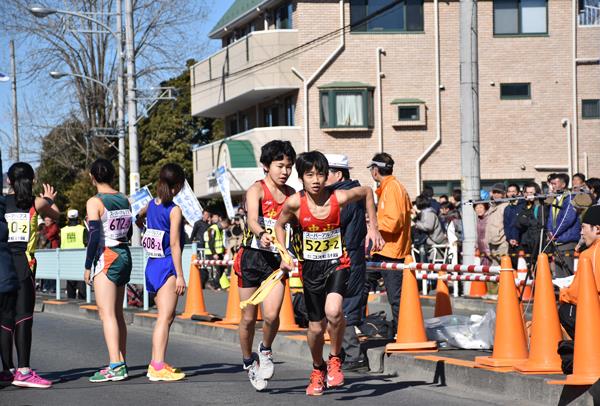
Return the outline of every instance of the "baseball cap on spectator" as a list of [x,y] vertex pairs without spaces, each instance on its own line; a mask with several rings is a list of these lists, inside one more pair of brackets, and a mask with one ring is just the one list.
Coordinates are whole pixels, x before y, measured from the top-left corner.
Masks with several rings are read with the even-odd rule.
[[502,183],[497,183],[493,185],[491,189],[493,193],[495,191],[496,191],[504,193],[506,192],[506,188],[504,184]]
[[68,210],[67,214],[67,218],[70,219],[77,219],[79,215],[78,210],[74,209],[70,209],[72,210]]
[[325,154],[325,156],[328,162],[330,168],[341,169],[350,169],[353,168],[349,166],[349,161],[347,156],[342,154]]

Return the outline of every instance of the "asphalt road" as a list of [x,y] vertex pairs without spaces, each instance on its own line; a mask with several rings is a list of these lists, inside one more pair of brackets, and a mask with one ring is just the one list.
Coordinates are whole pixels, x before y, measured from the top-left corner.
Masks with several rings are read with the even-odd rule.
[[310,363],[276,356],[276,373],[266,392],[259,393],[254,391],[241,367],[241,358],[238,347],[191,336],[172,334],[167,361],[185,371],[188,376],[184,381],[168,383],[151,383],[145,376],[150,354],[150,330],[130,326],[128,341],[128,362],[131,378],[120,382],[93,384],[86,379],[108,361],[100,323],[95,321],[60,316],[38,312],[35,316],[32,364],[39,374],[54,381],[53,387],[47,390],[18,388],[13,386],[0,387],[0,406],[15,405],[191,405],[234,404],[238,405],[327,403],[345,401],[349,404],[404,405],[460,405],[503,404],[502,399],[485,398],[491,403],[484,403],[480,394],[458,392],[421,381],[400,381],[396,378],[376,375],[347,374],[345,387],[329,391],[319,398],[307,398],[304,392],[310,370]]

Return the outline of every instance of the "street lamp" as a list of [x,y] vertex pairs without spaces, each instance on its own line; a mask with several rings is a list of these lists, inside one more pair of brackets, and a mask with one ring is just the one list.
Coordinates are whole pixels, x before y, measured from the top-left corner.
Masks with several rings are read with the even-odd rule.
[[[43,18],[53,14],[62,14],[74,16],[87,20],[99,25],[112,35],[117,40],[119,59],[118,57],[117,88],[117,116],[118,138],[119,160],[119,191],[126,194],[125,149],[125,134],[124,111],[125,105],[124,101],[123,64],[123,58],[124,54],[121,36],[122,31],[121,14],[121,1],[117,1],[117,32],[114,31],[104,23],[93,18],[85,14],[63,10],[58,10],[40,6],[29,7],[30,13],[36,17]],[[57,72],[51,72],[50,74],[55,80],[68,75],[77,76],[77,74],[69,74]],[[97,81],[93,78],[85,77],[85,78],[98,83],[106,87],[102,82]]]

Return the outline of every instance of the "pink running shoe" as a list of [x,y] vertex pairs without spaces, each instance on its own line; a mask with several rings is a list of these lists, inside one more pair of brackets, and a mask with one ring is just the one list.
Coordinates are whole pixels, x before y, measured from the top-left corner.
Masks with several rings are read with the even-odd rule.
[[52,383],[36,374],[32,369],[28,375],[23,374],[17,370],[11,385],[22,387],[33,388],[48,388],[52,386]]

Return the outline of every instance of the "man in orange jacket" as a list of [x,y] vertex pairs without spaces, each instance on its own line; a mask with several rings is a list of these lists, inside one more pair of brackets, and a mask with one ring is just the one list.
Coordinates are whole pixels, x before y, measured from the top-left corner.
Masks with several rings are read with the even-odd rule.
[[[581,235],[585,243],[588,248],[580,254],[580,260],[586,258],[591,261],[596,287],[600,295],[600,206],[591,206],[584,214],[582,218]],[[560,290],[560,296],[559,319],[566,332],[574,339],[575,332],[576,310],[579,285],[578,272],[575,276],[570,286]]]
[[[373,158],[368,166],[372,177],[380,185],[376,192],[378,197],[377,210],[377,219],[380,233],[385,241],[385,245],[381,251],[373,252],[373,260],[383,262],[404,262],[404,258],[411,253],[411,213],[412,205],[408,194],[404,186],[392,175],[393,171],[394,161],[388,153],[378,153]],[[402,284],[402,271],[383,271],[382,273],[387,293],[388,301],[391,305],[393,317],[393,333],[397,331],[398,314]]]

